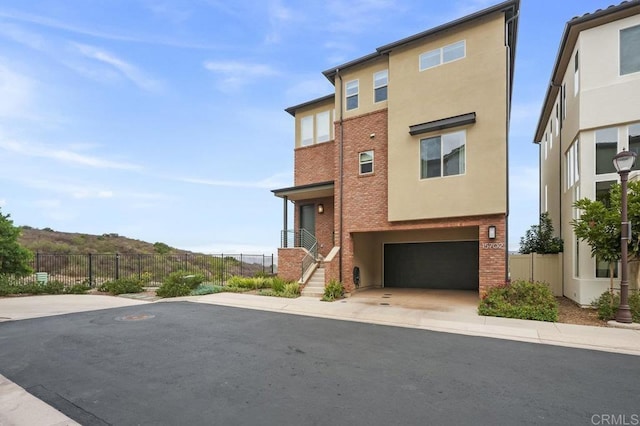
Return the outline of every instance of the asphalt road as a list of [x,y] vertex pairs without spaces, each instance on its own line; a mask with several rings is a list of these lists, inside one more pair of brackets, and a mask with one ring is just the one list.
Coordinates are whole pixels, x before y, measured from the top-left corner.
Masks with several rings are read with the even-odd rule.
[[84,425],[291,425],[441,425],[602,424],[602,415],[626,416],[628,422],[640,414],[640,359],[632,356],[417,330],[307,317],[184,302],[161,303],[28,320],[0,323],[0,373]]

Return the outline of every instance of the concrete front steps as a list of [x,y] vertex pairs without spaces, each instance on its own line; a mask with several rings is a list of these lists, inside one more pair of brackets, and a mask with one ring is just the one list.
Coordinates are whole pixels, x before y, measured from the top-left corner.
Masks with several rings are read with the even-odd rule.
[[322,262],[312,275],[306,285],[303,289],[301,293],[302,296],[309,297],[321,298],[324,294],[325,282],[325,271]]

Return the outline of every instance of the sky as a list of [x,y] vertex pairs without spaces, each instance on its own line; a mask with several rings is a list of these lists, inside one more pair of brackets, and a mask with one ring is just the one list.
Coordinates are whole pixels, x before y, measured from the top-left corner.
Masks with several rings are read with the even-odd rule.
[[[0,4],[0,208],[19,225],[90,234],[114,233],[150,242],[162,242],[178,248],[210,253],[277,254],[282,217],[282,200],[273,196],[270,190],[293,185],[294,119],[283,109],[333,92],[333,87],[320,72],[373,52],[379,47],[501,2],[497,0],[321,0],[3,0]],[[510,190],[509,249],[517,251],[520,238],[538,219],[538,147],[532,140],[565,23],[573,17],[609,6],[611,0],[521,0],[510,140]]]

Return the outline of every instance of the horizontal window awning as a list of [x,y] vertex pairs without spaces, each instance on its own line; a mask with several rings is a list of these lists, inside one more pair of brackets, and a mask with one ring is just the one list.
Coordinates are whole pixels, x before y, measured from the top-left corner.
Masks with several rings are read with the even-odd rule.
[[476,113],[474,112],[464,114],[452,117],[437,120],[415,125],[409,126],[409,133],[412,135],[417,135],[466,125],[476,123]]
[[330,197],[334,196],[334,181],[329,181],[327,182],[317,183],[272,190],[275,196],[282,198],[287,197],[289,200],[294,201]]

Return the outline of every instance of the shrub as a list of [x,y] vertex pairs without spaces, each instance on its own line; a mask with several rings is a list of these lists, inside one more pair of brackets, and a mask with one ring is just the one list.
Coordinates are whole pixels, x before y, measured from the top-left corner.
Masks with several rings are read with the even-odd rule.
[[281,293],[285,291],[285,288],[287,284],[287,282],[283,279],[279,277],[273,277],[272,280],[271,287],[275,293]]
[[211,294],[219,293],[225,291],[225,289],[223,286],[207,284],[202,284],[195,289],[191,291],[190,295],[195,296]]
[[[65,287],[63,282],[52,280],[45,283],[47,284],[41,285],[41,286],[43,290],[42,292],[48,294],[60,294],[64,293]],[[38,283],[35,284],[38,285]]]
[[342,283],[334,279],[333,279],[325,286],[323,298],[320,300],[325,301],[333,301],[337,299],[342,297],[344,293],[344,287]]
[[191,274],[183,270],[181,270],[171,273],[170,273],[164,281],[164,283],[179,284],[183,284],[187,286],[190,290],[195,289],[204,282],[204,276],[201,274]]
[[301,292],[299,284],[295,282],[290,282],[285,284],[282,293],[285,297],[294,298],[299,296]]
[[[598,310],[598,317],[602,320],[607,321],[615,319],[620,303],[620,297],[618,293],[612,295],[610,291],[606,291],[591,304]],[[640,292],[637,291],[629,294],[628,302],[632,317],[632,322],[640,322]]]
[[113,295],[116,295],[130,293],[139,293],[143,291],[143,283],[139,280],[131,278],[122,278],[117,280],[109,281],[105,282],[98,287],[99,292],[107,292]]
[[272,279],[268,278],[258,277],[252,277],[232,276],[227,282],[227,286],[250,290],[253,289],[261,289],[270,288],[272,283]]
[[90,288],[88,285],[84,284],[76,284],[71,286],[64,289],[64,293],[67,294],[85,294]]
[[490,288],[486,295],[480,302],[478,312],[481,315],[554,322],[558,320],[558,304],[548,285],[544,283],[521,281],[515,281],[509,285]]
[[190,295],[193,289],[185,283],[181,282],[170,281],[166,280],[156,291],[156,295],[163,298],[187,296]]

